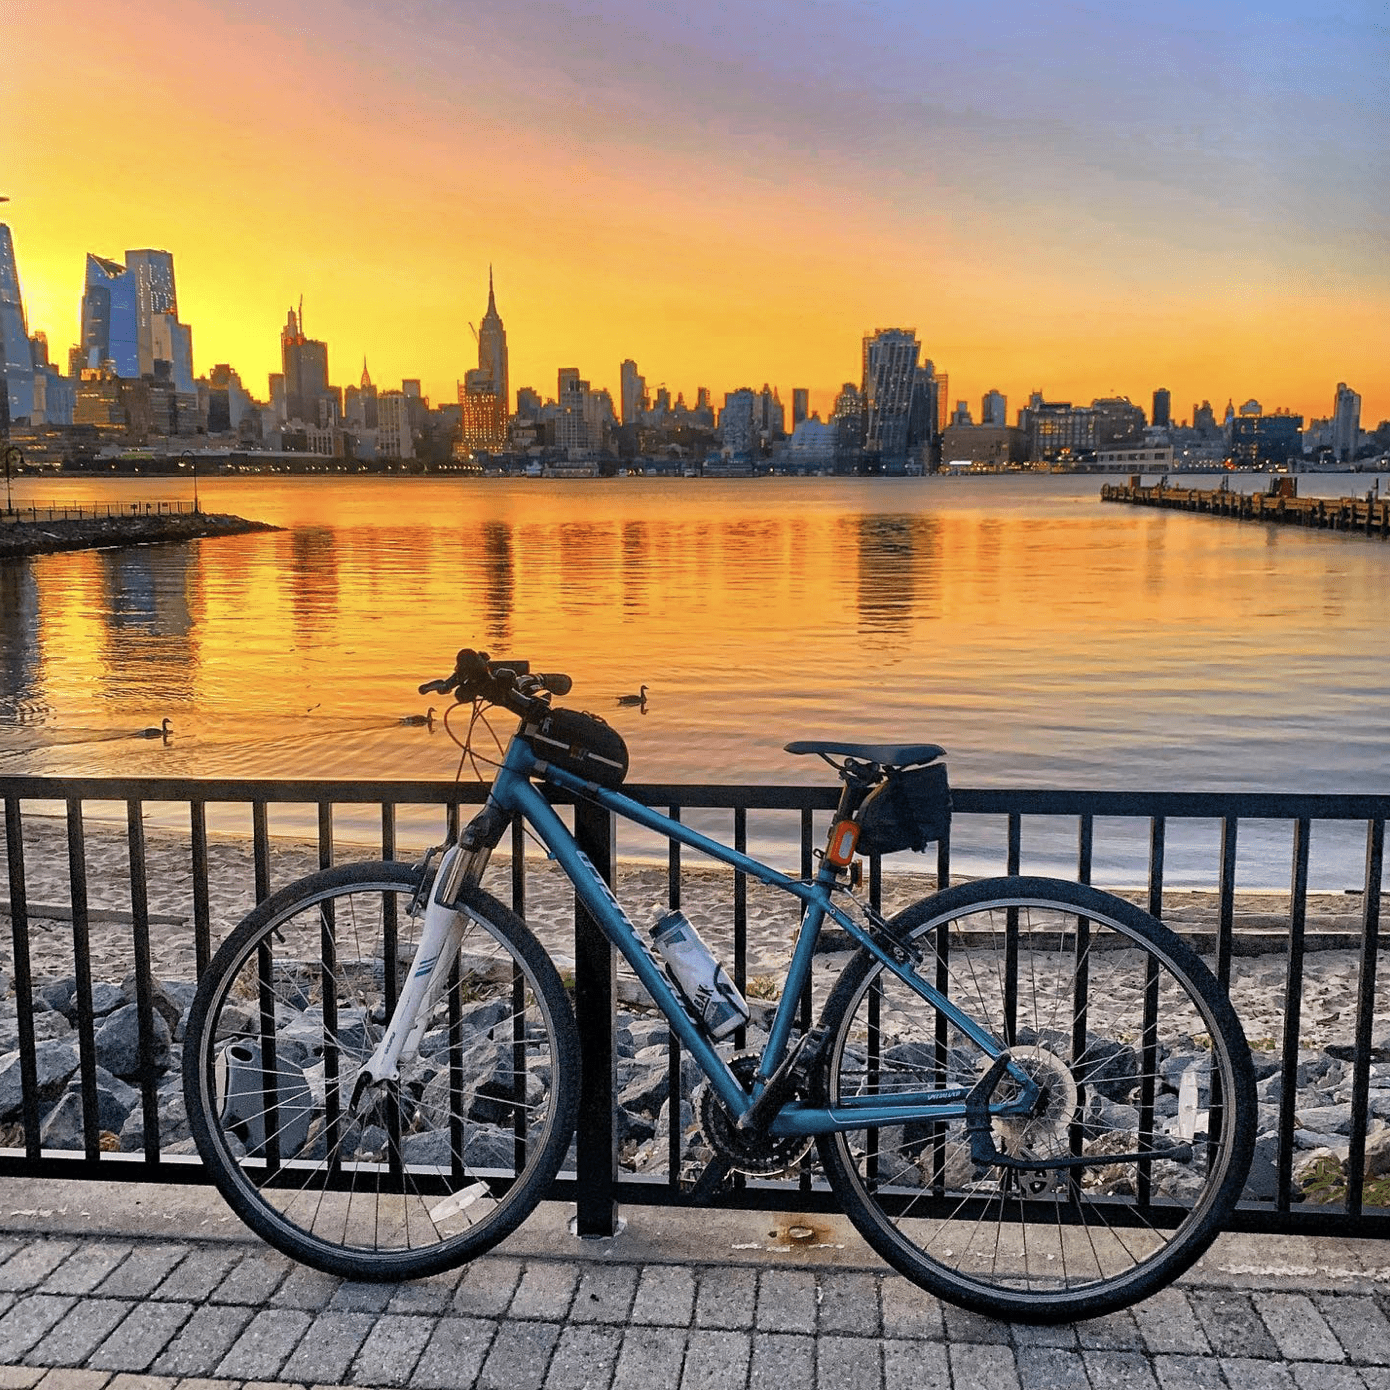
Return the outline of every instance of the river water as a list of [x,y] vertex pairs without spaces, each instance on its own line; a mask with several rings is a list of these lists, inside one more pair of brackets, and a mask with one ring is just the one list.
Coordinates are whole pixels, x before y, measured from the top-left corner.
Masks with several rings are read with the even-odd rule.
[[[572,703],[605,714],[628,739],[634,780],[785,782],[823,780],[824,767],[781,752],[791,737],[937,741],[948,747],[958,785],[1384,792],[1390,767],[1390,643],[1386,622],[1390,545],[1373,540],[1102,504],[1095,476],[915,479],[589,480],[202,478],[201,505],[277,524],[276,533],[0,563],[0,772],[123,775],[453,777],[459,754],[444,731],[398,722],[427,708],[416,684],[449,673],[456,648],[472,645],[574,676]],[[15,502],[168,500],[188,492],[177,480],[19,480]],[[1242,882],[1288,882],[1287,826],[1246,837]],[[1317,830],[1314,875],[1342,887],[1360,881],[1360,839]],[[1173,881],[1210,882],[1215,854],[1209,832],[1169,850]],[[1100,844],[1101,876],[1135,877],[1140,851],[1135,826]],[[1043,829],[1025,865],[1040,869],[1067,855],[1066,831]],[[1299,477],[1304,494],[1363,493],[1374,478]],[[170,742],[130,737],[168,716]],[[648,685],[645,711],[615,700]]]

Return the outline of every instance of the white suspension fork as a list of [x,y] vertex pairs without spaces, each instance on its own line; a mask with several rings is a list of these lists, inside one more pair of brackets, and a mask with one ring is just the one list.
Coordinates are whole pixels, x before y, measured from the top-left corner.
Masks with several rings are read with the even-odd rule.
[[366,1083],[399,1080],[401,1062],[416,1057],[429,1019],[446,989],[462,940],[464,921],[453,906],[460,877],[458,860],[467,853],[455,845],[444,852],[426,908],[422,932],[407,979],[401,990],[384,1035],[359,1074],[354,1100]]

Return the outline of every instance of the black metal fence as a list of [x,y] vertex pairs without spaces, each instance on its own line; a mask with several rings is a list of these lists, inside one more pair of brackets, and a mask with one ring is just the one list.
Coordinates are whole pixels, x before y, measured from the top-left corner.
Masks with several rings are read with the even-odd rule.
[[64,501],[37,502],[0,510],[0,520],[17,523],[31,523],[76,520],[122,518],[134,516],[153,516],[194,513],[199,510],[196,501],[189,499],[153,500],[130,502]]
[[[359,823],[351,858],[407,858],[399,843],[402,812],[434,818],[439,839],[456,830],[462,809],[482,802],[484,787],[448,783],[0,777],[5,836],[9,960],[14,996],[13,1035],[0,1054],[0,1175],[195,1182],[204,1178],[196,1156],[162,1140],[154,1018],[159,999],[155,960],[166,943],[183,952],[191,983],[242,912],[300,874],[335,862],[335,808]],[[1092,882],[1098,820],[1142,827],[1147,843],[1143,906],[1190,936],[1243,1013],[1278,996],[1278,1031],[1252,1041],[1278,1063],[1277,1122],[1258,1159],[1267,1169],[1266,1190],[1241,1205],[1234,1224],[1245,1231],[1390,1236],[1390,1210],[1375,1205],[1382,1160],[1390,1168],[1390,1137],[1367,1158],[1369,1122],[1390,1117],[1390,1035],[1390,978],[1378,978],[1385,825],[1390,796],[955,789],[956,839],[980,817],[1001,828],[999,872],[1018,873],[1024,866],[1025,825],[1062,818],[1075,827],[1074,879]],[[676,1204],[689,1200],[680,1184],[680,1125],[672,1122],[661,1178],[620,1173],[616,1128],[618,978],[614,953],[582,909],[575,908],[574,994],[584,1053],[584,1087],[575,1178],[560,1180],[553,1195],[575,1201],[582,1233],[611,1233],[619,1203]],[[748,848],[750,815],[789,818],[806,875],[838,789],[747,785],[633,785],[628,793],[675,816],[719,815],[734,846]],[[141,1136],[138,1152],[107,1151],[99,1123],[93,990],[114,967],[133,980],[138,1027]],[[1298,1082],[1309,1056],[1304,999],[1319,1028],[1333,1027],[1348,1111],[1341,1179],[1316,1203],[1305,1199],[1294,1176],[1299,1144]],[[82,1114],[79,1134],[65,1148],[45,1147],[42,1131],[52,1085],[38,1069],[36,991],[56,958],[71,978]],[[1237,846],[1250,822],[1287,828],[1291,874],[1279,911],[1245,931],[1237,886]],[[1309,915],[1310,846],[1315,822],[1365,834],[1364,879],[1326,932]],[[1164,873],[1174,826],[1213,832],[1211,911],[1200,921],[1174,921]],[[831,1197],[804,1176],[795,1182],[745,1184],[720,1195],[724,1205],[800,1211],[831,1209]],[[575,836],[611,882],[626,846],[611,815],[581,802],[573,809]],[[746,993],[749,983],[749,893],[745,875],[729,871],[732,975]],[[271,832],[271,815],[312,809],[318,831],[311,851],[297,860]],[[524,916],[536,862],[518,825],[509,844],[511,905]],[[662,876],[664,902],[679,908],[689,877],[680,846],[669,844]],[[181,882],[179,912],[152,910],[151,877]],[[898,871],[873,860],[866,876],[867,898],[878,907]],[[952,845],[948,840],[920,864],[943,887],[952,879]],[[1335,958],[1342,1000],[1331,1004],[1315,963]],[[671,1106],[680,1095],[681,1057],[673,1041],[669,1057]],[[1238,962],[1251,950],[1263,951],[1261,972],[1243,980]],[[373,844],[359,842],[364,807],[371,818]],[[224,833],[231,819],[246,827],[245,836]],[[94,931],[102,937],[104,956],[94,954]],[[810,995],[800,1005],[809,1025]]]

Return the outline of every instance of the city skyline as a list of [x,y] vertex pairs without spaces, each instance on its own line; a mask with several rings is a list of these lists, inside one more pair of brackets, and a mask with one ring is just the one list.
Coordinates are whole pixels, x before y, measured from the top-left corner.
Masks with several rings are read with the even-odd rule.
[[[74,341],[82,259],[126,246],[166,245],[180,260],[179,319],[195,326],[196,371],[231,361],[255,388],[276,367],[274,327],[303,293],[340,379],[366,352],[381,380],[421,376],[432,399],[451,399],[471,360],[477,281],[492,260],[507,308],[512,384],[544,386],[563,363],[620,397],[619,363],[637,360],[653,387],[805,386],[822,417],[855,368],[859,338],[875,324],[910,324],[963,398],[991,389],[1067,400],[1171,390],[1178,419],[1198,400],[1254,397],[1322,416],[1329,382],[1355,381],[1368,419],[1390,415],[1386,180],[1385,35],[1369,5],[1231,5],[1051,12],[1044,27],[1024,5],[995,3],[967,14],[752,3],[733,46],[720,24],[638,14],[630,0],[605,0],[581,14],[562,4],[418,6],[405,26],[345,2],[222,10],[202,3],[118,4],[98,29],[30,8],[16,19],[0,117],[18,135],[4,175],[31,321],[60,347]],[[120,158],[90,131],[119,131]]]

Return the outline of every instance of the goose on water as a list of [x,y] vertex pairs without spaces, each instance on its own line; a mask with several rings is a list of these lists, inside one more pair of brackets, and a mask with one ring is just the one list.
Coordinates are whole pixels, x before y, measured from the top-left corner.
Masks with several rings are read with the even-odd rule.
[[624,706],[640,706],[646,704],[648,687],[644,684],[640,688],[640,694],[626,694],[616,697],[616,704]]
[[424,726],[432,730],[435,716],[435,708],[430,706],[426,714],[418,714],[407,716],[399,720],[400,725],[411,726]]
[[172,729],[171,720],[165,716],[160,727],[150,727],[137,732],[132,736],[146,739],[159,738],[167,739]]

